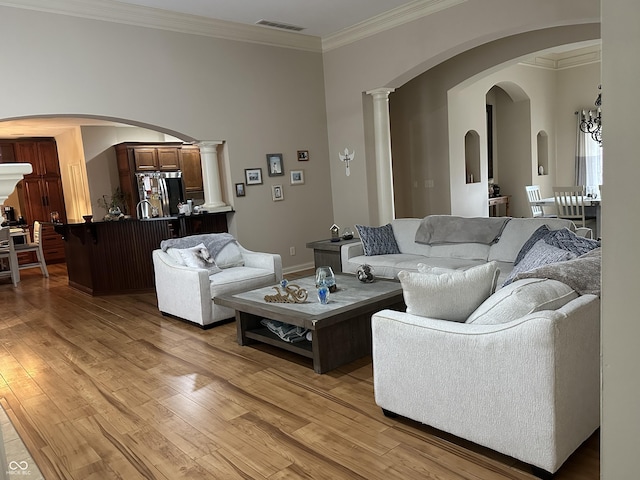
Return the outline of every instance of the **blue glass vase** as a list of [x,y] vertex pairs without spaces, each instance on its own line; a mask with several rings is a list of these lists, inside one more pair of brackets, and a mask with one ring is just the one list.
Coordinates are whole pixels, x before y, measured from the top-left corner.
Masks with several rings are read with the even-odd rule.
[[318,288],[317,292],[318,298],[319,303],[320,303],[324,305],[328,304],[329,300],[329,288],[325,285],[320,285]]

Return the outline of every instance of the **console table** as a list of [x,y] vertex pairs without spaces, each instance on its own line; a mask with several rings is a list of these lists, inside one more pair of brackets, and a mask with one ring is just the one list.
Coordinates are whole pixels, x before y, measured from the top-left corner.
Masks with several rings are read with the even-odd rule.
[[489,197],[488,201],[489,209],[489,215],[494,217],[499,216],[499,205],[505,204],[505,216],[510,216],[510,195],[505,195],[507,196]]

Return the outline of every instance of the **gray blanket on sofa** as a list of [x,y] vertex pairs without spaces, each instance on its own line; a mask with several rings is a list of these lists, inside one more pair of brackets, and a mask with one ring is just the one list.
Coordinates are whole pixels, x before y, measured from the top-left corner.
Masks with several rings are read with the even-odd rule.
[[498,241],[503,230],[510,217],[475,217],[471,218],[445,215],[429,215],[422,220],[417,230],[415,238],[416,243],[432,245],[443,244],[468,243],[477,243],[490,245]]
[[161,241],[160,246],[161,250],[165,251],[169,248],[185,249],[193,247],[201,243],[203,243],[213,258],[228,244],[237,240],[229,233],[210,233],[208,234],[200,234],[183,237],[164,240]]
[[574,259],[545,265],[534,269],[516,274],[514,281],[523,278],[536,278],[551,279],[559,281],[568,285],[581,295],[590,294],[600,296],[601,290],[601,248],[596,248]]

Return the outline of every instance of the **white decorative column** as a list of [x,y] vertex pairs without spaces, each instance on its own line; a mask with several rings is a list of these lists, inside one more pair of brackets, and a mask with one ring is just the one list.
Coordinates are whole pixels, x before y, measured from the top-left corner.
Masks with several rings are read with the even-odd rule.
[[217,147],[223,143],[220,141],[206,141],[198,143],[200,151],[201,161],[203,174],[204,194],[205,202],[202,208],[210,212],[216,209],[227,206],[222,199],[222,194],[220,176],[220,171],[218,163]]
[[388,95],[396,90],[392,88],[380,88],[365,92],[373,96],[374,133],[376,166],[376,178],[378,205],[378,220],[380,225],[388,224],[395,216],[393,189],[392,160],[391,149],[391,140]]

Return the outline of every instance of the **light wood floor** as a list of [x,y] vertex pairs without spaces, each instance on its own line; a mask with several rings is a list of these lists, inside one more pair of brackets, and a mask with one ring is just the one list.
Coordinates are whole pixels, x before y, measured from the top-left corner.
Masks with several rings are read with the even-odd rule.
[[[236,342],[233,322],[206,331],[158,314],[153,294],[101,297],[92,297],[68,288],[65,266],[51,265],[51,277],[44,280],[37,269],[24,271],[22,283],[15,289],[7,282],[0,283],[0,401],[46,479],[263,479],[465,479],[472,480],[532,479],[526,465],[408,420],[385,418],[374,402],[371,361],[369,357],[324,375],[314,374],[309,361],[268,347],[240,347]],[[557,480],[599,479],[599,438],[597,433],[572,456],[556,476]]]

